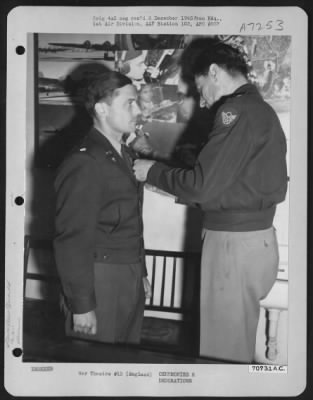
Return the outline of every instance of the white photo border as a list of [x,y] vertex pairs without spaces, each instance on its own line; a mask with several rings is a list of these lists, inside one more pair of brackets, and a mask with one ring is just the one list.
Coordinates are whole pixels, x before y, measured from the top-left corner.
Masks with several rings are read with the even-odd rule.
[[[296,396],[304,390],[306,385],[306,367],[307,239],[307,82],[308,78],[307,63],[308,19],[304,11],[298,7],[128,7],[121,8],[109,7],[26,7],[21,6],[12,10],[8,16],[7,43],[7,129],[6,216],[5,335],[5,388],[11,394],[17,396],[109,396],[280,396]],[[90,371],[95,369],[95,365],[71,363],[65,364],[42,363],[42,366],[52,367],[51,371],[40,375],[32,370],[31,363],[23,363],[21,357],[15,357],[12,350],[23,347],[22,327],[23,323],[23,275],[25,204],[18,205],[18,197],[24,198],[26,193],[25,170],[26,148],[26,130],[29,123],[26,117],[27,92],[27,35],[31,33],[136,33],[147,33],[147,26],[93,25],[96,16],[100,22],[102,17],[111,16],[175,16],[214,15],[220,22],[214,26],[165,26],[149,29],[157,32],[172,34],[178,33],[202,35],[219,34],[239,34],[243,23],[261,22],[262,31],[245,34],[275,34],[274,30],[264,31],[267,21],[284,20],[283,34],[292,35],[292,80],[290,169],[292,173],[290,184],[289,241],[289,322],[288,369],[286,373],[251,373],[246,365],[199,364],[195,365],[115,364],[97,364],[98,370],[122,371],[124,376],[94,378],[79,376],[79,370]],[[164,384],[159,383],[159,374],[163,371],[182,371],[194,376],[191,383],[186,385]],[[125,373],[130,370],[151,373],[149,377],[126,378]],[[18,55],[15,49],[22,45],[26,50],[24,55]]]

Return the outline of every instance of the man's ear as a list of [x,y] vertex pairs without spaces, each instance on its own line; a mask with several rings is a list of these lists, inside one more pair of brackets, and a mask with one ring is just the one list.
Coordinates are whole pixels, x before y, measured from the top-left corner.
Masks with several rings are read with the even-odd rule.
[[108,104],[104,102],[99,102],[94,105],[96,114],[103,117],[107,115],[108,113]]
[[209,74],[214,81],[216,81],[218,74],[219,70],[219,66],[216,64],[214,63],[210,65],[209,70]]

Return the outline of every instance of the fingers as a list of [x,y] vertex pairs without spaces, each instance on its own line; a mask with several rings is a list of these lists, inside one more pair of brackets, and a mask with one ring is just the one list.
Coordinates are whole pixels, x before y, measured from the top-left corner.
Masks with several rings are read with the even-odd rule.
[[152,297],[152,291],[151,286],[149,281],[145,276],[143,279],[143,284],[145,295],[146,298],[148,299]]
[[147,171],[144,167],[144,165],[141,160],[135,160],[133,167],[133,170],[137,180],[142,182],[146,180],[147,172]]
[[73,328],[74,332],[89,335],[95,335],[97,332],[97,321],[95,316],[92,312],[91,314],[87,313],[88,314],[74,314],[73,317]]
[[145,288],[145,296],[147,299],[151,298],[152,294],[151,288]]
[[85,325],[74,324],[73,330],[75,330],[73,331],[77,333],[88,334],[86,335],[91,334],[92,328],[91,326]]
[[73,330],[75,331],[73,332],[80,333],[90,335],[95,335],[96,333],[96,326],[94,325],[84,325],[74,324]]
[[152,294],[152,292],[150,284],[146,284],[144,290],[145,288],[145,296],[147,299],[151,298]]
[[97,332],[97,324],[96,323],[92,325],[90,330],[90,334],[93,335],[95,335]]

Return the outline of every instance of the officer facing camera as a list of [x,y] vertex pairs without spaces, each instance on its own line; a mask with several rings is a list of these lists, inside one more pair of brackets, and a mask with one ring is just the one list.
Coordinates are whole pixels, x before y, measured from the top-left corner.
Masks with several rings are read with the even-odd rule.
[[138,183],[133,175],[131,154],[123,140],[123,135],[134,132],[140,111],[137,102],[137,92],[130,79],[117,72],[108,71],[97,75],[91,79],[85,94],[85,106],[93,121],[93,126],[78,146],[74,148],[59,168],[55,181],[56,201],[55,238],[54,243],[55,257],[63,291],[66,332],[68,336],[109,343],[136,343],[140,341],[145,301],[145,297],[151,297],[151,289],[147,276],[145,261],[142,214],[143,184]]

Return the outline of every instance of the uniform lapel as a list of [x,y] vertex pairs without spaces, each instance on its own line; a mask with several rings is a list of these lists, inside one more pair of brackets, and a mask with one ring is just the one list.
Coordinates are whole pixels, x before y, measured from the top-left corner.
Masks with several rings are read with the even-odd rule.
[[96,129],[93,127],[90,133],[90,137],[97,142],[97,145],[105,157],[105,158],[109,160],[122,170],[126,174],[127,174],[132,181],[138,186],[138,181],[137,181],[132,169],[132,159],[128,151],[126,145],[122,145],[122,155],[119,154],[112,145],[109,140]]
[[127,169],[130,176],[134,182],[138,185],[138,182],[134,174],[133,169],[134,154],[130,150],[128,146],[124,144],[123,143],[121,148],[122,156],[122,160]]

